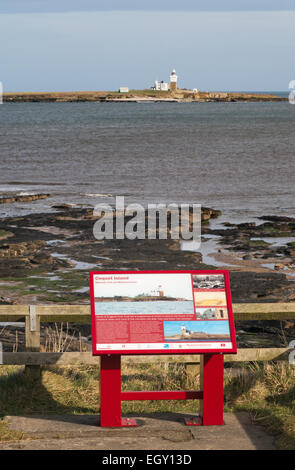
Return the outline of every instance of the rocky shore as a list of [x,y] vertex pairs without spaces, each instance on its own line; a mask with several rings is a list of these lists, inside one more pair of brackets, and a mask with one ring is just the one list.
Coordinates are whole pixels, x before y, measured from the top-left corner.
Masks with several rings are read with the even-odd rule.
[[[93,227],[98,217],[94,215],[92,208],[75,208],[69,205],[61,205],[53,207],[56,212],[36,213],[19,217],[8,217],[0,219],[0,305],[8,304],[89,303],[89,270],[126,270],[213,269],[220,268],[229,269],[233,302],[289,302],[295,300],[295,279],[294,275],[295,255],[295,218],[264,216],[259,224],[251,223],[234,224],[227,222],[221,228],[215,223],[222,212],[207,208],[202,208],[202,241],[201,250],[197,252],[181,249],[181,243],[176,240],[147,239],[143,240],[96,240],[93,235]],[[257,336],[263,345],[282,345],[284,340],[295,336],[294,322],[250,322],[243,322],[237,325],[239,343],[240,347],[257,341]],[[206,244],[213,242],[216,244],[211,255],[212,264],[208,263],[205,254]],[[15,345],[15,329],[8,327],[6,332]],[[71,347],[81,347],[81,341],[77,338],[71,342]],[[76,325],[72,325],[68,335],[72,335],[73,331],[80,331]],[[87,338],[91,333],[87,329],[81,334]],[[18,349],[23,347],[19,333],[18,340]],[[87,340],[83,347],[87,347]]]
[[19,202],[32,202],[37,200],[44,199],[48,198],[51,195],[47,194],[24,194],[10,193],[9,195],[1,196],[0,197],[0,204],[5,204]]
[[262,102],[287,101],[288,99],[284,97],[272,94],[260,93],[245,93],[223,92],[194,92],[191,90],[178,90],[174,92],[164,91],[156,91],[149,89],[147,90],[132,90],[128,93],[110,92],[106,91],[78,92],[67,92],[9,93],[4,93],[3,97],[3,101],[7,103],[30,102],[62,103],[71,102],[119,102],[123,103],[160,102],[254,102]]
[[241,265],[252,267],[253,271],[274,270],[285,274],[288,279],[295,278],[295,219],[290,217],[266,216],[257,218],[262,221],[258,224],[253,222],[247,223],[234,224],[227,222],[222,229],[216,229],[204,228],[203,233],[218,238],[220,244],[225,250],[219,249],[217,254],[214,255],[216,259],[224,260],[224,263],[230,262],[241,266]]

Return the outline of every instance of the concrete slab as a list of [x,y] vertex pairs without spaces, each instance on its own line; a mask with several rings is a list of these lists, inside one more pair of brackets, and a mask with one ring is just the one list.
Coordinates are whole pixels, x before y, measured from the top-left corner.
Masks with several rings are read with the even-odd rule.
[[73,449],[130,450],[216,450],[271,450],[275,449],[273,438],[266,434],[263,427],[252,424],[248,413],[225,413],[224,426],[185,426],[183,420],[188,415],[172,413],[156,414],[137,418],[138,427],[112,428],[99,428],[97,415],[31,416],[24,417],[8,416],[5,419],[10,430],[16,430],[24,433],[24,441],[1,443],[0,450],[11,449],[49,449],[64,449],[69,450]]

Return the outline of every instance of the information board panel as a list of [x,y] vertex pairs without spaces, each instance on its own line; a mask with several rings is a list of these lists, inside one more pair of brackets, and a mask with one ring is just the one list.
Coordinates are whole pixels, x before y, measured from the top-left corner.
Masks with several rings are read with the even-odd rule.
[[236,353],[236,343],[228,271],[193,271],[103,271],[90,273],[93,355],[116,354],[191,354],[220,352],[225,353]]

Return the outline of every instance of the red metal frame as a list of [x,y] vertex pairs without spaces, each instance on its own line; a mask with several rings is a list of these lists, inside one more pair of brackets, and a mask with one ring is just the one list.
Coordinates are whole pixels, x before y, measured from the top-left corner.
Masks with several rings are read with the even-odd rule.
[[223,425],[223,388],[224,354],[237,352],[228,272],[224,270],[199,271],[191,270],[187,271],[123,271],[124,274],[182,273],[199,274],[223,274],[225,279],[225,288],[232,348],[223,350],[211,350],[193,349],[189,350],[169,349],[169,354],[201,354],[201,384],[202,390],[198,391],[121,391],[121,355],[167,354],[166,350],[161,351],[152,349],[144,350],[129,350],[125,352],[120,350],[96,351],[95,307],[93,278],[95,274],[118,274],[122,275],[122,271],[112,271],[90,272],[91,307],[93,342],[93,355],[101,355],[101,369],[100,392],[101,411],[100,426],[108,427],[136,426],[136,420],[132,418],[121,418],[121,402],[133,400],[174,400],[197,399],[201,400],[201,406],[200,417],[185,418],[185,425]]
[[204,391],[201,407],[202,425],[223,425],[223,386],[224,364],[224,358],[223,354],[208,355],[201,356],[201,383]]
[[101,364],[100,397],[101,406],[100,425],[103,427],[114,427],[137,426],[135,418],[122,418],[121,413],[121,402],[135,400],[177,400],[196,399],[201,400],[201,409],[200,416],[185,419],[185,425],[223,425],[223,373],[224,367],[223,354],[206,354],[202,357],[201,364],[201,379],[202,391],[121,391],[121,355],[101,355]]

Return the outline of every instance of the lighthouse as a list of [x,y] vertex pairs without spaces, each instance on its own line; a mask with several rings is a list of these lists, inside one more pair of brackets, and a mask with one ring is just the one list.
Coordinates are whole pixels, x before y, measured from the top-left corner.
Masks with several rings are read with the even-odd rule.
[[181,335],[184,336],[189,336],[191,335],[191,331],[188,329],[187,328],[184,323],[183,325],[182,323],[181,330]]
[[158,296],[160,297],[164,297],[164,293],[163,289],[161,285],[159,285],[158,288]]
[[177,80],[178,78],[176,74],[176,70],[174,68],[172,72],[171,71],[170,80],[170,91],[172,91],[173,92],[177,90]]

